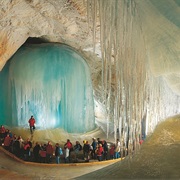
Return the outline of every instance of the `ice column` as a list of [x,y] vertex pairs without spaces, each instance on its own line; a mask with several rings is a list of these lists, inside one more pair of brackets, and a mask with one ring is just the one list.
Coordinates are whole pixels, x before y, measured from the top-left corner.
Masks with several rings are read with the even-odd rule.
[[37,121],[37,128],[43,129],[52,128],[62,128],[70,133],[78,133],[90,131],[95,128],[94,109],[91,80],[88,66],[83,58],[76,52],[70,48],[64,45],[52,44],[42,44],[40,45],[30,45],[21,47],[20,49],[6,65],[0,74],[0,82],[1,86],[0,89],[1,93],[0,98],[0,111],[1,115],[0,120],[1,124],[6,124],[12,126],[19,126],[23,127],[27,125],[27,121],[32,114]]

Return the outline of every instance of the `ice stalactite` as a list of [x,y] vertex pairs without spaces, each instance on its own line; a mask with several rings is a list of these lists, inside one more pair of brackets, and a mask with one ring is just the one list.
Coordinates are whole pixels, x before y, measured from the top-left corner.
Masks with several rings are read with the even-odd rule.
[[55,44],[43,44],[39,45],[28,45],[21,47],[18,51],[7,64],[0,74],[1,94],[0,98],[1,102],[0,104],[1,108],[0,110],[1,114],[0,121],[3,125],[5,123],[11,127],[17,126],[22,127],[27,126],[27,122],[30,116],[34,115],[36,121],[37,128],[41,129],[56,128],[61,128],[69,132],[80,133],[89,131],[95,129],[94,110],[94,103],[92,91],[92,87],[90,74],[88,66],[83,58],[76,52],[67,46]]
[[[106,108],[107,134],[107,138],[109,131],[109,123],[114,117],[114,138],[120,138],[121,143],[126,143],[129,139],[131,143],[135,134],[139,136],[139,132],[133,132],[140,130],[139,123],[143,110],[139,109],[137,114],[135,108],[140,107],[140,98],[145,98],[136,91],[143,91],[143,87],[145,79],[145,73],[146,73],[144,65],[145,53],[142,53],[144,48],[144,42],[143,37],[138,40],[141,44],[141,48],[137,47],[135,43],[137,37],[141,36],[141,31],[140,26],[137,22],[137,18],[135,5],[133,1],[102,1],[100,0],[98,5],[99,9],[98,15],[99,14],[101,33],[101,39],[102,63],[102,101]],[[112,79],[115,79],[115,84],[116,85],[112,86]],[[143,75],[139,78],[138,74]],[[96,13],[93,10],[92,13]]]
[[[99,8],[93,9],[94,0],[88,0],[88,17],[90,17],[90,13],[92,13],[91,17],[98,17],[100,25],[100,41],[102,60],[102,80],[101,84],[102,90],[101,97],[102,95],[101,103],[105,106],[107,127],[106,132],[108,138],[109,130],[109,122],[114,122],[114,139],[119,138],[122,145],[129,146],[130,149],[138,142],[142,135],[142,131],[148,133],[152,132],[159,121],[163,119],[179,112],[178,106],[180,98],[169,89],[162,77],[154,77],[152,74],[149,62],[148,46],[146,45],[149,43],[145,37],[146,32],[144,32],[143,25],[141,20],[142,15],[138,7],[138,1],[134,0],[102,0],[96,1],[96,6]],[[94,31],[96,28],[96,22],[94,22]],[[145,6],[147,7],[149,1]],[[144,124],[142,127],[142,121]]]

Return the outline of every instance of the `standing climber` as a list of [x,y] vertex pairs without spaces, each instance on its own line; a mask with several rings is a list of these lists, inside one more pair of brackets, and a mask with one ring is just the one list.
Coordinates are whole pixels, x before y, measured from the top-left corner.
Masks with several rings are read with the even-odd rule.
[[30,129],[31,135],[33,132],[34,129],[35,131],[35,120],[33,116],[31,116],[31,117],[28,122],[29,122]]

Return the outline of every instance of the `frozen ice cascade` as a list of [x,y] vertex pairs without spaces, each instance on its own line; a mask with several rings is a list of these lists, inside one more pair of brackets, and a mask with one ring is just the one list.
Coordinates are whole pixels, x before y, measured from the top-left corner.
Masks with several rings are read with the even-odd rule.
[[[102,69],[101,96],[99,100],[105,108],[106,114],[106,121],[107,125],[106,132],[108,138],[109,132],[109,125],[111,121],[114,125],[114,139],[120,138],[121,144],[126,146],[131,145],[135,142],[139,142],[139,138],[152,132],[158,123],[166,118],[180,113],[180,97],[178,93],[179,82],[179,65],[177,55],[179,51],[178,46],[178,41],[174,41],[174,37],[179,37],[179,22],[176,15],[173,12],[169,13],[165,7],[169,8],[169,1],[160,1],[122,0],[89,0],[87,5],[89,22],[94,38],[94,45],[96,39],[99,35],[97,30],[100,26],[100,41],[102,60]],[[171,1],[171,8],[176,9],[178,5],[177,1]],[[154,27],[153,25],[154,19],[152,14],[157,14],[158,18]],[[173,22],[164,24],[165,18],[169,19]],[[93,50],[96,51],[95,45]],[[170,84],[174,89],[170,88]],[[169,33],[171,30],[172,34]]]
[[37,122],[36,123],[37,128],[41,129],[56,128],[61,128],[70,133],[76,132],[77,133],[87,132],[95,128],[94,111],[94,104],[93,99],[91,79],[88,65],[82,57],[68,46],[56,44],[41,44],[37,45],[25,45],[19,49],[17,53],[13,56],[0,73],[0,85],[1,83],[0,92],[0,113],[1,115],[0,120],[1,124],[4,124],[16,127],[16,126],[23,127],[27,126],[27,122],[30,116],[33,114]]

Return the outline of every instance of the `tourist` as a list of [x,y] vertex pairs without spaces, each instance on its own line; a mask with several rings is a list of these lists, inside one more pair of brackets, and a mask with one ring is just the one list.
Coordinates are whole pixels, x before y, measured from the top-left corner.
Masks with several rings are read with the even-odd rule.
[[97,138],[97,142],[99,146],[100,143],[102,146],[102,142],[100,138]]
[[41,148],[39,143],[37,141],[33,149],[34,161],[36,162],[40,162],[40,152]]
[[67,146],[64,146],[65,150],[65,163],[69,163],[70,162],[69,153],[70,150],[69,149]]
[[115,147],[115,159],[121,158],[120,157],[120,143],[119,139],[117,139]]
[[[28,138],[26,142],[29,144],[31,150],[32,146],[32,143],[29,138]],[[31,153],[31,152],[32,151],[28,152]],[[28,155],[31,156],[31,154]]]
[[11,139],[10,135],[8,133],[7,135],[4,139],[4,148],[9,151],[10,151]]
[[30,127],[30,129],[31,135],[35,129],[35,122],[36,122],[33,116],[32,115],[28,122]]
[[53,153],[53,147],[50,141],[48,141],[48,143],[46,147],[46,162],[49,163],[51,162]]
[[76,145],[74,147],[75,156],[75,160],[78,161],[79,152],[82,150],[82,146],[79,141],[76,141]]
[[109,151],[110,155],[110,159],[114,159],[115,151],[115,144],[112,144],[110,148],[110,153]]
[[91,145],[92,147],[91,155],[92,159],[96,159],[96,152],[95,154],[97,147],[97,143],[96,138],[92,138],[93,141]]
[[46,144],[42,145],[41,143],[40,148],[41,148],[39,153],[40,155],[40,161],[41,163],[45,163],[46,161]]
[[89,161],[90,157],[89,157],[91,150],[91,149],[90,145],[88,141],[87,140],[83,147],[84,159],[85,161]]
[[[68,156],[66,157],[69,159],[66,159],[66,162],[70,162],[71,158],[71,153],[73,150],[73,146],[70,140],[68,138],[67,141],[64,145],[64,148]],[[67,149],[68,147],[68,151]]]
[[99,144],[98,146],[97,153],[97,157],[98,161],[102,161],[102,156],[104,151],[102,145],[103,144]]
[[108,156],[107,158],[108,154],[108,146],[106,141],[104,141],[106,140],[102,141],[102,146],[104,150],[103,153],[103,158],[104,160],[108,160]]
[[24,159],[25,161],[29,161],[30,159],[30,146],[28,142],[26,142],[28,141],[24,142],[24,148],[23,146],[24,153],[23,151]]
[[55,148],[55,155],[56,163],[59,164],[60,162],[60,148],[58,143],[56,143]]

